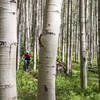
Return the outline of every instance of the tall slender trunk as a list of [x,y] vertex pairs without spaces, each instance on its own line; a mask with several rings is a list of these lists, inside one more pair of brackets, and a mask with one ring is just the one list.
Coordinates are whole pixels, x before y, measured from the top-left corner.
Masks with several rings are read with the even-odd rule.
[[25,32],[27,33],[25,33],[26,35],[26,41],[25,39],[26,43],[26,50],[29,50],[30,52],[30,37],[29,24],[29,10],[28,12],[29,6],[29,1],[28,0],[24,1],[26,2],[25,5],[26,3],[25,8],[26,6],[25,10],[26,8],[25,12],[26,11],[25,15],[26,13],[25,17],[26,23],[26,28],[25,26],[26,30]]
[[60,44],[61,40],[60,42],[61,38],[61,34],[59,34],[58,41],[58,48],[57,52],[58,50],[57,55],[60,56],[61,55],[60,50],[60,46],[61,42]]
[[43,32],[40,36],[39,41],[40,46],[39,61],[39,71],[38,88],[38,100],[56,100],[55,93],[55,84],[56,68],[56,63],[57,49],[58,37],[60,30],[61,17],[60,19],[61,10],[62,0],[46,0],[46,4],[44,20],[43,27]]
[[72,0],[71,1],[71,13],[70,18],[71,16],[70,21],[70,49],[69,54],[70,52],[69,57],[69,71],[72,76],[72,60],[73,48],[73,31],[72,18],[72,6],[73,8],[72,4]]
[[75,62],[78,63],[79,57],[79,52],[78,54],[79,50],[79,39],[78,26],[78,22],[76,20],[76,29],[75,42]]
[[0,0],[0,100],[17,100],[16,85],[16,47],[17,43],[16,30],[17,30],[16,27],[16,2],[15,0],[11,1],[5,0]]
[[69,50],[70,42],[69,39],[70,41],[69,34],[70,36],[69,32],[70,34],[69,29],[69,23],[70,25],[69,21],[69,17],[70,13],[69,15],[70,9],[70,0],[68,0],[68,4],[67,17],[67,41],[66,46],[67,44],[66,48],[67,52],[66,50],[66,70],[67,68],[66,75],[70,74],[69,73]]
[[81,67],[80,71],[81,70],[80,74],[81,78],[81,86],[82,88],[86,88],[87,86],[87,53],[86,49],[85,36],[86,35],[85,30],[85,0],[80,0],[80,69]]
[[[61,39],[62,43],[62,51],[61,52],[62,62],[64,62],[64,28],[62,28],[62,41]],[[64,27],[64,26],[63,25],[63,27]]]
[[98,63],[99,75],[99,93],[100,91],[100,0],[98,0],[98,27],[99,39],[99,59]]
[[20,37],[22,33],[21,28],[21,23],[22,25],[21,21],[22,19],[21,15],[22,17],[22,12],[21,7],[22,9],[21,5],[22,1],[18,1],[17,6],[17,44],[16,57],[16,69],[18,70],[19,69],[20,55]]
[[97,11],[96,16],[96,24],[97,22],[96,27],[96,39],[97,51],[97,63],[98,65],[99,57],[99,53],[98,55],[99,51],[99,36],[98,25],[99,25],[98,22],[98,15],[99,17],[98,10],[99,12],[98,7],[98,0],[96,0],[96,8],[97,6],[96,13]]
[[90,44],[89,51],[89,57],[90,65],[92,68],[92,63],[93,53],[92,49],[93,51],[93,32],[92,27],[93,29],[93,22],[92,24],[93,18],[92,14],[93,16],[93,11],[92,6],[93,8],[92,3],[94,1],[91,0],[90,7],[90,36],[89,37],[90,41],[89,46]]
[[66,0],[63,1],[62,16],[62,21],[61,34],[62,32],[61,36],[62,40],[61,38],[61,59],[63,63],[64,61],[64,55],[65,51],[64,53],[65,44],[64,46],[65,42],[64,44],[65,40],[64,41],[65,36],[65,31],[66,23],[65,25],[66,17],[66,12],[65,14],[66,10]]
[[85,5],[85,25],[86,37],[85,35],[86,39],[86,48],[88,51],[89,48],[88,47],[89,43],[88,45],[89,38],[88,40],[89,32],[89,2],[90,1],[86,0]]
[[39,2],[35,1],[34,4],[35,2],[34,9],[34,15],[33,13],[34,19],[34,31],[33,35],[34,33],[33,39],[34,37],[33,42],[34,40],[33,44],[34,42],[33,47],[33,53],[34,51],[33,58],[33,69],[36,70],[36,44],[37,40],[38,28],[38,4],[37,3]]

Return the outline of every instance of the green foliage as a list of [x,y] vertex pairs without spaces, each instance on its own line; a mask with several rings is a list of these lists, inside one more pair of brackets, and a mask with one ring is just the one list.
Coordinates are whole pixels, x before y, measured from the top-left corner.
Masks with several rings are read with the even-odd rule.
[[80,84],[80,71],[79,64],[77,64],[73,63],[73,68],[72,73],[73,73],[72,77],[66,77],[64,74],[58,73],[56,80],[56,92],[57,100],[100,100],[100,94],[98,92],[98,85],[97,74],[91,73],[89,71],[88,82],[88,87],[85,89],[81,89]]
[[[64,76],[64,75],[59,74],[57,75],[56,84],[56,90],[57,100],[71,100],[71,97],[75,95],[76,95],[77,92],[74,92],[80,90],[80,84],[78,83],[80,83],[79,79],[75,78],[77,77],[70,78],[69,76],[69,78]],[[75,79],[76,79],[76,80],[75,81]]]
[[61,59],[61,56],[57,56],[57,60],[60,61],[61,61],[62,57]]
[[[60,73],[60,72],[57,73],[56,82],[56,97],[57,99],[55,100],[100,100],[100,94],[98,92],[98,75],[90,72],[88,72],[88,87],[85,89],[81,89],[80,84],[80,65],[75,63],[73,63],[72,66],[73,70],[72,68],[72,77],[66,77],[64,73]],[[18,100],[36,100],[37,92],[37,85],[38,73],[38,69],[35,71],[31,70],[28,72],[23,71],[23,67],[24,63],[22,60],[20,63],[20,67],[21,66],[19,71],[17,71],[17,84],[18,96]],[[32,61],[29,66],[32,70],[33,63]],[[57,58],[60,60],[60,57]],[[95,61],[94,62],[95,64]]]
[[97,59],[93,59],[92,62],[93,60],[93,64],[97,64]]
[[[93,67],[97,67],[97,59],[96,58],[92,60],[92,65]],[[91,67],[90,62],[88,57],[88,67]]]
[[19,71],[17,71],[17,86],[18,96],[18,100],[36,100],[37,90],[37,80],[32,77],[33,76],[28,73],[22,70]]

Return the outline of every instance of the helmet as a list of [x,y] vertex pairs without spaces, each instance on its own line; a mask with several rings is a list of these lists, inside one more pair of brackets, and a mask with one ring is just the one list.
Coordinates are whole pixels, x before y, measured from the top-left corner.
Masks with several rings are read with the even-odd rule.
[[25,52],[28,54],[31,52],[27,51]]

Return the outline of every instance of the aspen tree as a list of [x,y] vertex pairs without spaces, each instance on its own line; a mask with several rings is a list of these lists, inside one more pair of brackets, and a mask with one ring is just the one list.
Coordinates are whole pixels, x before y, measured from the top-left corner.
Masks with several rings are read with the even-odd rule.
[[86,35],[85,30],[85,0],[80,0],[80,70],[81,82],[81,86],[82,88],[86,88],[87,86],[87,54],[86,49],[85,36]]
[[23,8],[21,6],[22,0],[21,1],[19,0],[17,2],[17,45],[16,58],[16,69],[18,70],[19,69],[20,55],[20,37],[22,33],[21,29],[22,23],[21,24],[22,16],[22,12],[21,8]]
[[61,10],[62,0],[46,0],[46,4],[45,11],[43,27],[43,32],[40,36],[39,41],[40,46],[39,59],[39,71],[38,88],[38,100],[56,100],[55,93],[55,84],[56,68],[56,60],[58,41],[58,37],[60,30],[61,17],[60,19]]
[[[98,27],[99,39],[99,60],[100,60],[100,5],[99,7],[100,3],[100,0],[98,0]],[[99,93],[100,91],[100,61],[99,62],[98,60],[98,64],[99,74]]]
[[73,8],[72,10],[73,5],[72,7],[73,3],[72,5],[72,0],[71,1],[71,13],[70,18],[71,16],[70,21],[70,43],[69,56],[69,71],[71,75],[72,73],[72,60],[73,48],[73,30],[72,19],[73,21],[72,16],[72,12]]
[[93,26],[93,0],[91,0],[90,5],[90,28],[89,41],[90,39],[89,44],[89,61],[92,68],[92,64],[93,54],[93,28],[92,30]]
[[17,23],[16,25],[16,1],[14,0],[0,0],[0,100],[17,100],[16,85],[16,48],[17,42],[16,29],[17,31],[16,27]]
[[65,44],[64,46],[65,39],[64,41],[65,37],[65,31],[66,21],[65,23],[66,19],[66,0],[64,0],[63,3],[62,16],[62,21],[61,34],[62,32],[61,36],[62,40],[61,41],[61,47],[62,45],[61,50],[61,54],[62,62],[64,62],[64,52]]
[[33,18],[33,22],[34,26],[33,24],[34,28],[33,26],[34,30],[32,34],[33,34],[33,54],[34,52],[33,57],[33,69],[36,70],[36,44],[37,40],[36,42],[37,36],[38,32],[37,34],[38,30],[38,7],[37,9],[38,5],[37,7],[38,4],[37,3],[39,2],[35,1],[34,0],[34,4],[33,8],[34,6]]
[[67,72],[66,70],[66,75],[69,75],[69,51],[70,41],[69,38],[70,40],[69,34],[70,36],[69,32],[70,33],[69,31],[70,27],[70,20],[69,22],[70,18],[69,19],[70,11],[70,0],[68,0],[68,4],[67,17],[67,37],[66,50],[66,66]]

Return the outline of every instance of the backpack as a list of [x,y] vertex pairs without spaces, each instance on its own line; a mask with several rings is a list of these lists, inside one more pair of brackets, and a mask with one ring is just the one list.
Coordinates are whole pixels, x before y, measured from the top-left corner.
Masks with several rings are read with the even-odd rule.
[[30,54],[24,54],[25,58],[25,60],[30,60],[30,56],[31,58]]

